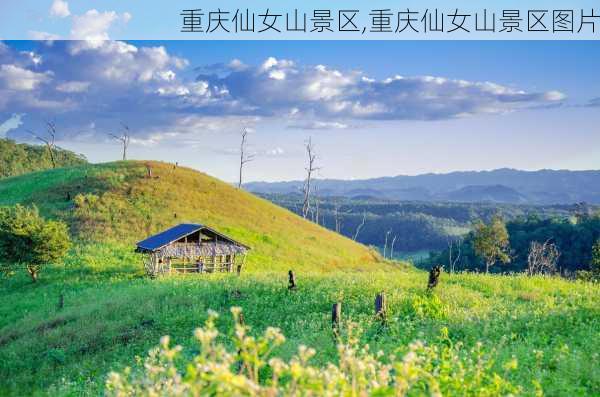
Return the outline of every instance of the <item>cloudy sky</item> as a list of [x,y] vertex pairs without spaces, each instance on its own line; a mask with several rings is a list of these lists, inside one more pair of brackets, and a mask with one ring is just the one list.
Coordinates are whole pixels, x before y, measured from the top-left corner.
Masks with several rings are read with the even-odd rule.
[[67,2],[55,0],[48,12],[50,18],[68,19],[73,29],[85,30],[86,41],[58,41],[49,33],[42,36],[46,41],[0,41],[0,135],[20,141],[32,140],[27,129],[43,135],[46,121],[56,122],[60,146],[83,153],[93,162],[116,160],[120,155],[119,144],[108,134],[119,134],[124,122],[133,134],[129,158],[164,160],[194,167],[231,182],[236,179],[239,133],[244,127],[249,130],[249,150],[256,158],[247,167],[247,180],[282,180],[303,178],[305,156],[302,145],[310,136],[316,145],[320,177],[352,179],[388,175],[511,167],[525,169],[555,168],[600,169],[600,79],[596,78],[600,54],[598,42],[293,42],[107,41],[112,27],[127,23],[133,16],[127,13],[111,13],[103,20],[103,12],[92,10],[94,24],[73,13]]

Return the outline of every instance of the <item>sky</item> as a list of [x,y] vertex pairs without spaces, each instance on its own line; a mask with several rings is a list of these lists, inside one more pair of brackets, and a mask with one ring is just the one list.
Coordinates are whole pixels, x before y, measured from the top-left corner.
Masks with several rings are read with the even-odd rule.
[[22,142],[34,141],[30,132],[44,136],[47,120],[56,123],[59,146],[84,154],[92,163],[120,159],[120,143],[109,134],[121,135],[124,123],[132,134],[128,158],[163,160],[189,166],[231,182],[237,179],[241,130],[248,129],[248,151],[255,159],[245,167],[245,181],[303,179],[306,161],[305,142],[310,137],[318,154],[319,178],[358,179],[392,175],[463,170],[486,170],[504,167],[523,169],[600,169],[600,81],[597,70],[600,59],[599,41],[136,41],[107,40],[115,24],[126,25],[132,17],[117,12],[106,24],[78,26],[68,3],[54,0],[48,18],[68,19],[73,29],[88,29],[82,33],[89,40],[0,41],[0,135]]

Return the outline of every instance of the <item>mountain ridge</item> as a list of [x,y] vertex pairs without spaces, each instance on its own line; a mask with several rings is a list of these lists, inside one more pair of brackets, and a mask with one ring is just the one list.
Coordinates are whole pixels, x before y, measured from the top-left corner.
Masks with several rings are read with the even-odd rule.
[[[405,175],[391,176],[357,180],[325,179],[316,180],[321,195],[353,197],[353,191],[360,194],[378,195],[385,198],[401,200],[440,201],[456,201],[477,202],[482,200],[477,193],[471,197],[462,195],[457,201],[454,193],[463,189],[477,191],[476,187],[490,189],[494,186],[503,186],[505,191],[514,190],[512,197],[505,197],[501,194],[491,196],[490,200],[504,203],[551,204],[568,204],[578,202],[587,202],[600,205],[600,170],[563,170],[542,169],[535,171],[528,171],[509,168],[501,168],[493,170],[473,171],[456,171],[448,173],[429,173],[412,176]],[[302,181],[287,181],[283,182],[249,182],[244,185],[247,190],[258,193],[290,193],[302,190]]]

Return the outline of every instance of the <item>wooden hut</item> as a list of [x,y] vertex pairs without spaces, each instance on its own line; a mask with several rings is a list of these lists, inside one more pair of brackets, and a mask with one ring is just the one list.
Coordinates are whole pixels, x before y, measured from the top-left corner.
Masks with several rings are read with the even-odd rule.
[[241,271],[249,247],[234,240],[206,226],[198,224],[180,224],[137,243],[136,252],[145,254],[144,265],[148,275],[155,276],[162,274],[175,272],[182,273],[204,273]]

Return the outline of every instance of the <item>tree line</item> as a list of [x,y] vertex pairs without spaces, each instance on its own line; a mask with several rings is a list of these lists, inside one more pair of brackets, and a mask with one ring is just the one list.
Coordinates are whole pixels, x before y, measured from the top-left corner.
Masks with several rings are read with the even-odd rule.
[[529,274],[546,273],[588,277],[600,275],[600,214],[580,214],[569,218],[550,217],[545,219],[537,215],[518,218],[505,223],[500,217],[496,217],[488,223],[476,222],[471,232],[461,239],[457,239],[441,252],[431,253],[427,265],[442,264],[450,271],[464,271],[525,272]]

